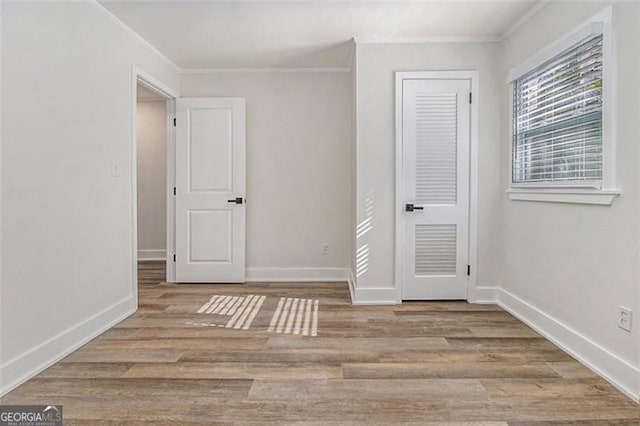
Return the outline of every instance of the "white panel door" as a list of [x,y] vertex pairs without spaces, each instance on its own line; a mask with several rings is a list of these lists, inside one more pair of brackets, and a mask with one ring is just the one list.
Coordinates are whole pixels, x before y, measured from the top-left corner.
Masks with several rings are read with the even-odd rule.
[[245,146],[245,100],[241,98],[185,98],[176,100],[176,278],[178,282],[245,282],[245,200],[246,181]]
[[420,80],[404,80],[402,92],[403,195],[402,218],[404,229],[404,244],[402,282],[402,298],[408,300],[449,299],[467,299],[467,279],[469,216],[469,202],[470,96],[471,80],[424,79]]

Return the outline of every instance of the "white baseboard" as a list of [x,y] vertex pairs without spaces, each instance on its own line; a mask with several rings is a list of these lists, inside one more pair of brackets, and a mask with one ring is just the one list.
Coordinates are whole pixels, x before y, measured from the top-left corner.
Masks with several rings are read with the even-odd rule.
[[481,286],[470,289],[468,299],[469,303],[480,304],[497,304],[500,292],[500,288],[496,286]]
[[349,282],[349,268],[260,268],[250,267],[246,269],[246,282]]
[[148,249],[144,250],[140,249],[138,252],[138,262],[153,261],[166,261],[166,249]]
[[353,269],[349,268],[348,271],[348,283],[350,295],[350,297],[352,304],[354,304],[355,298],[355,287],[356,283],[355,276],[353,272]]
[[400,304],[401,300],[398,289],[393,287],[385,288],[359,288],[355,285],[352,300],[352,305],[393,305]]
[[0,366],[0,375],[2,379],[0,385],[0,397],[52,365],[135,312],[136,308],[134,296],[130,296],[125,299],[111,306],[89,318],[53,337]]
[[640,368],[632,365],[573,329],[504,289],[500,289],[498,300],[498,305],[529,326],[612,384],[638,403],[640,399]]

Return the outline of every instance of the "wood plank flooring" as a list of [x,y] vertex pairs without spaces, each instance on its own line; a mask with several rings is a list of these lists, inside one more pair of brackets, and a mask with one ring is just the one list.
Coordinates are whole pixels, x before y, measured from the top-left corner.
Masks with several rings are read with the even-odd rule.
[[[462,302],[414,302],[399,306],[351,307],[347,285],[337,283],[217,285],[171,285],[164,282],[163,263],[140,264],[139,309],[134,315],[2,398],[0,404],[64,404],[65,424],[399,424],[514,425],[640,425],[640,409],[638,405],[503,310],[492,305],[472,305]],[[195,312],[214,295],[266,295],[265,302],[248,330],[192,325],[209,323],[215,316]],[[269,324],[281,296],[319,299],[318,337],[267,333]]]
[[166,276],[165,263],[164,261],[150,261],[148,262],[142,262],[138,263],[138,283],[139,287],[154,286],[159,284],[165,281]]

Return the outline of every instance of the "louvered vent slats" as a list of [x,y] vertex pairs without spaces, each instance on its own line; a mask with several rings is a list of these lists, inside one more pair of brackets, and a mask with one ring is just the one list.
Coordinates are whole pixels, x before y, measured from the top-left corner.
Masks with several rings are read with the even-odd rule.
[[416,95],[416,193],[416,203],[426,205],[443,204],[448,205],[457,203],[457,94],[440,94],[420,94]]
[[455,275],[457,262],[456,255],[457,252],[456,225],[416,225],[415,246],[415,276],[436,275]]

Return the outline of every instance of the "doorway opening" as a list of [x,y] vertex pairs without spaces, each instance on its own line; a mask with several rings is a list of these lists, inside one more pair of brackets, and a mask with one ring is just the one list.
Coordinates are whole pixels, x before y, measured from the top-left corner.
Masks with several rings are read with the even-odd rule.
[[167,100],[164,96],[148,88],[138,81],[137,86],[136,109],[136,143],[137,195],[138,285],[151,285],[166,280],[167,243],[167,204],[166,193],[167,171],[167,129],[166,122]]
[[167,281],[172,283],[175,271],[172,260],[174,249],[174,213],[175,209],[173,197],[174,175],[173,159],[175,133],[173,129],[173,119],[177,94],[150,75],[133,66],[132,71],[131,88],[131,115],[132,119],[131,138],[131,167],[132,185],[131,192],[132,284],[132,290],[137,306],[138,284],[138,269],[140,261],[144,271],[140,274],[146,283]]

